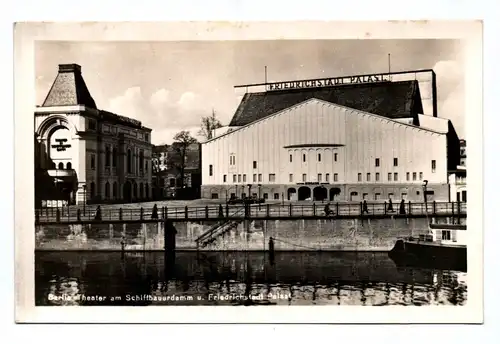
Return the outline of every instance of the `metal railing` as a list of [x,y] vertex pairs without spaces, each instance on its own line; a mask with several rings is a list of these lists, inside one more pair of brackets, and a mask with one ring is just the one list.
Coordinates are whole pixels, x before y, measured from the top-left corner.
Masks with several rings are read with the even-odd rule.
[[[246,209],[244,205],[230,205],[190,206],[170,208],[166,207],[158,207],[157,220],[172,219],[191,219],[196,220],[209,219],[214,220],[242,218],[281,218],[288,217],[292,218],[311,217],[325,217],[325,204],[320,202],[307,204],[257,204],[249,205],[247,211],[238,211]],[[335,216],[353,216],[374,215],[378,216],[387,215],[426,216],[425,203],[416,203],[408,202],[404,204],[405,212],[400,213],[400,203],[394,203],[391,211],[388,203],[367,203],[368,213],[363,212],[363,203],[330,203],[329,208]],[[59,208],[44,208],[35,210],[35,222],[40,223],[56,223],[100,220],[96,216],[96,208],[88,208],[63,207]],[[111,208],[109,209],[101,209],[100,221],[133,221],[156,220],[152,218],[153,208]],[[454,216],[467,215],[467,203],[459,202],[431,202],[426,205],[428,215]]]

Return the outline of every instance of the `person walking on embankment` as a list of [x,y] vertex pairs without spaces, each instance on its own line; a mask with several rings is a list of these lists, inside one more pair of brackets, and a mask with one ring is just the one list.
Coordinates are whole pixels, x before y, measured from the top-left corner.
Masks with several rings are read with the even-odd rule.
[[152,211],[152,213],[151,218],[154,219],[158,219],[158,209],[157,204],[154,204]]

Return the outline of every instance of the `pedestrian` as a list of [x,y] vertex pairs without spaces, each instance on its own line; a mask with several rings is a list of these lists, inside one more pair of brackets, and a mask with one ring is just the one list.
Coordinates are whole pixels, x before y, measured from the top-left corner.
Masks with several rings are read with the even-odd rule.
[[100,205],[98,205],[96,209],[96,211],[94,219],[96,221],[101,221],[102,218]]
[[366,200],[367,199],[363,200],[363,204],[362,209],[363,207],[362,211],[362,214],[366,213],[369,214],[368,207],[368,205]]
[[330,203],[327,203],[324,208],[324,210],[325,216],[334,215],[334,213],[330,208]]
[[404,199],[402,199],[400,205],[400,214],[404,215],[405,213],[406,215],[405,204]]
[[219,217],[221,218],[224,217],[223,208],[221,203],[219,206],[219,211],[218,209],[219,213]]
[[152,213],[151,218],[154,219],[158,219],[158,209],[157,204],[154,204],[152,211]]
[[392,200],[390,197],[389,200],[387,211],[389,212],[393,212],[394,211],[393,206]]

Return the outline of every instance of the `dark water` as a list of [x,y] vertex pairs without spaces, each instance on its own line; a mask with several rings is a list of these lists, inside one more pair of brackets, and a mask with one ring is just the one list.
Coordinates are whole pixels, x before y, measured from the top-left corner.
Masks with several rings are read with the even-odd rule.
[[266,253],[224,252],[178,252],[175,257],[166,257],[162,252],[128,253],[123,255],[119,252],[36,252],[35,257],[35,296],[37,305],[182,305],[379,305],[462,305],[466,303],[467,295],[466,273],[450,271],[397,267],[386,253],[324,252],[277,252],[272,260]]

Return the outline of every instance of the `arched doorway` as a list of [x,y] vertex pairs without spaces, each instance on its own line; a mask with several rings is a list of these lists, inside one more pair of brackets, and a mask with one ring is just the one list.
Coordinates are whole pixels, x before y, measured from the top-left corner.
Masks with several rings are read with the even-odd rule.
[[287,192],[287,199],[290,200],[297,200],[297,192],[295,188],[289,188]]
[[123,198],[125,202],[131,202],[132,200],[132,187],[130,182],[128,181],[124,184],[123,189]]
[[133,199],[137,199],[138,193],[137,187],[137,183],[134,182],[133,185]]
[[328,193],[326,188],[322,186],[317,186],[319,187],[315,187],[313,191],[313,199],[316,201],[322,201],[326,199],[327,199],[328,195],[326,194]]
[[357,191],[351,191],[350,194],[350,201],[359,201],[360,199],[359,195]]
[[338,200],[339,197],[338,197],[341,193],[341,192],[340,188],[331,188],[329,192],[329,197],[330,201]]
[[308,187],[300,187],[298,190],[298,200],[300,201],[309,199],[311,196],[311,189]]
[[144,187],[143,183],[140,183],[139,191],[140,199],[143,199],[144,197]]
[[149,199],[149,185],[147,182],[145,185],[145,195],[146,199]]

